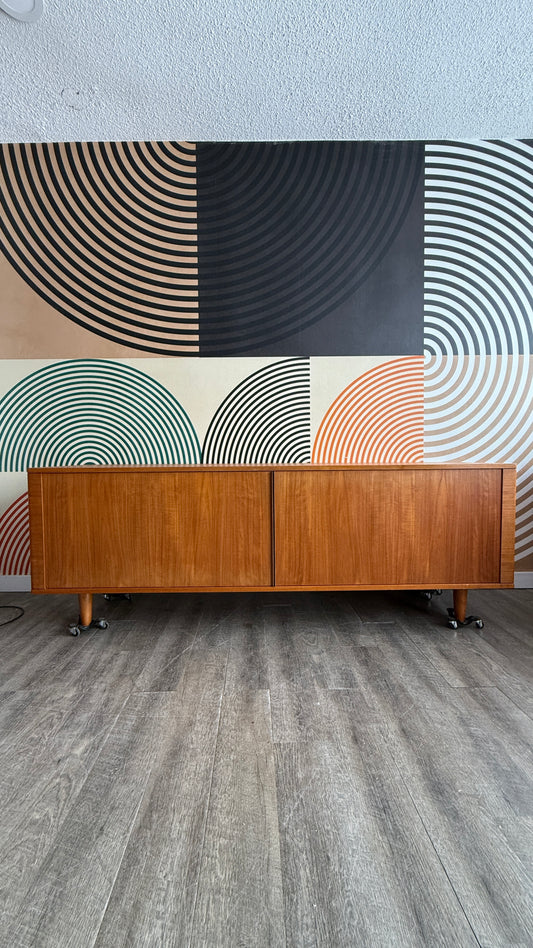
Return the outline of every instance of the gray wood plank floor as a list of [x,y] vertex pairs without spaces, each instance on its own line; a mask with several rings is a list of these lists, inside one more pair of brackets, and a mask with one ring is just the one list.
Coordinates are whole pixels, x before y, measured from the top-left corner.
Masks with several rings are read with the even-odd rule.
[[[110,628],[70,637],[66,628],[77,612],[75,597],[33,597],[28,594],[0,595],[0,606],[22,605],[25,615],[0,629],[0,948],[117,948],[121,946],[346,948],[525,948],[533,943],[533,590],[472,592],[468,610],[484,615],[485,629],[448,630],[446,620],[449,592],[428,602],[413,593],[347,593],[138,596],[131,602],[97,600],[96,613],[110,619]],[[1,608],[0,624],[17,613]]]

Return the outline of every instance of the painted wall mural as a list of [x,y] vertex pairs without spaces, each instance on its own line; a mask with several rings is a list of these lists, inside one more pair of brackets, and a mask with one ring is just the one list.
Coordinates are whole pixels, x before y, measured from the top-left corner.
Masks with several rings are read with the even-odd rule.
[[26,377],[11,389],[0,401],[0,471],[25,471],[30,467],[100,464],[191,464],[200,462],[200,449],[197,437],[189,419],[179,403],[165,388],[141,371],[118,363],[101,360],[74,360],[46,366]]
[[313,448],[312,463],[362,463],[366,464],[409,463],[423,463],[423,357],[409,357],[391,361],[368,371],[349,385],[336,399],[322,420]]
[[489,461],[497,459],[518,464],[516,555],[518,564],[531,559],[533,546],[533,143],[514,141],[426,145],[425,312],[426,380],[425,403],[425,457],[427,461]]
[[[250,355],[409,354],[422,351],[423,236],[420,224],[423,206],[423,146],[412,143],[262,143],[232,145],[169,143],[83,143],[75,144],[7,145],[0,150],[0,199],[4,221],[2,243],[5,257],[27,285],[58,313],[104,339],[152,354]],[[368,318],[371,311],[379,312],[379,320]]]
[[8,506],[0,518],[0,576],[10,576],[29,575],[30,569],[29,507],[27,492],[25,492]]
[[0,580],[29,573],[26,467],[31,465],[131,463],[381,463],[462,460],[515,462],[518,466],[517,571],[533,571],[533,141],[429,143],[66,143],[0,146]]
[[200,352],[205,355],[255,354],[322,355],[410,354],[422,351],[422,307],[423,275],[421,215],[423,210],[423,146],[415,143],[332,143],[272,143],[199,145],[197,149]]
[[209,464],[222,463],[304,463],[310,461],[310,365],[308,359],[292,359],[274,363],[258,370],[238,385],[222,403],[210,423],[204,443],[202,461]]
[[0,156],[0,199],[4,218],[3,245],[6,258],[29,286],[63,316],[104,338],[146,351],[173,354],[185,351],[198,352],[198,307],[196,182],[194,148],[181,144],[76,143],[3,146]]

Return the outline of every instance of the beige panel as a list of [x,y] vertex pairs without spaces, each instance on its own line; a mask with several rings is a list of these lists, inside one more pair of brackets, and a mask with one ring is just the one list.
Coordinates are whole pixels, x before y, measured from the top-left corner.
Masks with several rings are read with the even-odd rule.
[[[114,358],[142,357],[142,351],[111,342],[83,328],[58,312],[35,292],[18,274],[0,252],[0,334],[2,359],[26,359]],[[155,356],[150,352],[150,359]]]

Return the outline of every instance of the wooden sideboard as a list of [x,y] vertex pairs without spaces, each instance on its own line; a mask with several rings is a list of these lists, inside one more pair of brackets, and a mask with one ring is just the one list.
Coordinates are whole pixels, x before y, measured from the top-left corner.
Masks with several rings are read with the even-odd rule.
[[234,466],[162,466],[44,468],[28,470],[30,513],[32,591],[36,593],[77,593],[80,601],[80,626],[91,625],[93,593],[288,590],[453,589],[456,622],[465,622],[467,589],[513,586],[516,472],[513,465],[418,464],[378,466],[280,465]]

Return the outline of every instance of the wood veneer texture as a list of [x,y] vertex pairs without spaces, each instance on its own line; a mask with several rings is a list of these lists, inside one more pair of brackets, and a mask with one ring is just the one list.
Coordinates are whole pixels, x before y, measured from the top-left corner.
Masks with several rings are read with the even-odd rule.
[[37,469],[28,472],[32,561],[32,588],[36,592],[185,591],[189,590],[315,588],[460,588],[511,586],[513,579],[515,469],[510,465],[415,465],[334,465],[113,467]]

